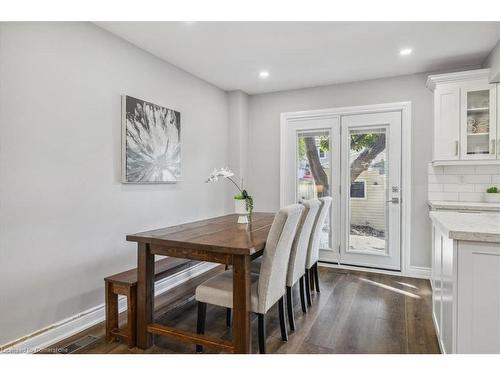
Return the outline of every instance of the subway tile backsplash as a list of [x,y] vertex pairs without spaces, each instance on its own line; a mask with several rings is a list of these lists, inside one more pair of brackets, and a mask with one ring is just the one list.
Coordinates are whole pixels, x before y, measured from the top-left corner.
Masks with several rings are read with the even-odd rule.
[[493,186],[497,186],[500,190],[500,165],[468,166],[440,166],[434,167],[429,163],[428,172],[428,196],[429,200],[440,201],[457,201],[480,202],[484,200],[484,193],[487,188]]

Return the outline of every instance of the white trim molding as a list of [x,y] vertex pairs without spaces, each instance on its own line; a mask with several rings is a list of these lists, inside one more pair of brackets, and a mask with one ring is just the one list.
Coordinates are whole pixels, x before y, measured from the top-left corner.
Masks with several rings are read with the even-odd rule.
[[[105,303],[99,305],[53,324],[47,327],[15,340],[0,347],[0,353],[35,353],[54,344],[72,336],[104,321],[105,319]],[[168,277],[155,283],[155,296],[166,292],[189,280],[205,273],[219,265],[214,263],[202,262]],[[118,303],[119,312],[121,313],[127,309],[125,296],[120,296]]]
[[412,182],[411,165],[411,140],[412,106],[410,101],[386,103],[368,105],[321,109],[319,110],[303,111],[282,113],[280,117],[280,206],[284,206],[285,188],[283,181],[285,181],[285,154],[286,130],[287,124],[306,119],[322,119],[339,117],[347,115],[385,112],[396,111],[401,111],[402,117],[402,171],[401,178],[402,188],[401,203],[402,207],[401,212],[402,217],[401,224],[401,272],[393,273],[403,276],[429,278],[431,269],[412,266],[410,263],[411,245],[411,186]]
[[431,280],[431,271],[432,271],[430,267],[412,266],[408,266],[406,269],[406,274],[403,276],[411,277],[427,279]]
[[358,271],[372,273],[382,274],[394,276],[415,278],[431,280],[431,268],[423,267],[411,267],[407,270],[405,274],[399,271],[395,271],[382,269],[371,268],[358,266],[354,266],[338,264],[327,262],[320,261],[318,266],[323,267],[337,269],[341,269],[353,271]]
[[490,70],[488,67],[484,69],[477,69],[458,72],[441,74],[431,75],[427,78],[426,87],[433,91],[438,83],[451,83],[462,82],[465,80],[472,80],[484,78],[488,79],[489,74]]

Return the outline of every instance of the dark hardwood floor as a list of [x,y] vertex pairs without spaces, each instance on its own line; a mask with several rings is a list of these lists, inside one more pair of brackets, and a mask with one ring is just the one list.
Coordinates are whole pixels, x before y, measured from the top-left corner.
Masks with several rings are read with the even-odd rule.
[[[439,348],[431,317],[431,293],[429,280],[397,277],[377,274],[320,267],[321,294],[313,293],[313,305],[305,316],[301,313],[298,288],[294,288],[296,332],[289,332],[289,339],[287,343],[280,341],[280,330],[277,315],[277,306],[273,307],[268,315],[268,331],[267,348],[269,353],[316,353],[320,354],[337,353],[439,353]],[[178,328],[195,331],[196,327],[196,303],[193,297],[195,285],[210,275],[200,277],[176,291],[175,295],[159,297],[155,314],[155,320]],[[83,349],[78,353],[194,353],[194,345],[185,344],[169,338],[157,336],[153,347],[145,351],[135,348],[130,350],[123,342],[106,343],[104,339],[104,325],[101,324],[53,346],[54,348],[61,347],[86,335],[94,335],[100,338],[97,342]],[[226,318],[225,309],[209,305],[207,312],[206,334],[229,340],[232,332],[225,326]],[[257,320],[255,315],[252,322],[253,352],[257,354]],[[214,353],[208,349],[206,353]]]

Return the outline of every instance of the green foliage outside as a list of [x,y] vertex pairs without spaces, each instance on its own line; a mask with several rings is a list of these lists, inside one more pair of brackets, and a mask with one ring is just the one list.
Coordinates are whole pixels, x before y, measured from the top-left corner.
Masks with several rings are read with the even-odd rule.
[[375,133],[368,133],[366,134],[361,134],[351,135],[351,149],[356,151],[358,152],[365,148],[369,147],[375,143],[378,139],[380,135],[381,134]]
[[496,187],[491,187],[487,189],[486,192],[489,193],[498,193],[500,192],[498,188]]
[[[369,147],[378,140],[380,134],[376,133],[367,133],[363,134],[359,134],[351,135],[351,149],[358,152],[365,148]],[[324,152],[328,152],[330,145],[329,137],[325,136],[319,136],[319,149]],[[306,156],[306,148],[305,144],[304,137],[299,137],[298,142],[298,149],[299,159],[304,159]]]

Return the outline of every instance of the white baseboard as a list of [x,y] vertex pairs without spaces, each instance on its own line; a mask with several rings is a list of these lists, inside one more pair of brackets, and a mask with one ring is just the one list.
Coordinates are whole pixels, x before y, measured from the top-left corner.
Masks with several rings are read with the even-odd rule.
[[417,278],[430,279],[431,277],[431,268],[427,267],[412,266],[408,266],[404,276]]
[[332,268],[366,272],[382,274],[404,277],[409,277],[426,279],[430,279],[431,275],[431,269],[423,267],[408,267],[407,270],[402,272],[398,271],[394,271],[362,267],[335,264],[322,262],[320,260],[319,265],[322,266]]
[[[15,340],[0,347],[0,353],[34,353],[102,322],[105,320],[105,306],[104,303],[63,320],[62,320],[47,327]],[[174,288],[187,280],[194,278],[218,266],[218,264],[204,262],[195,265],[189,268],[155,283],[155,295],[158,295]],[[119,312],[126,311],[126,297],[120,295],[118,303]]]

